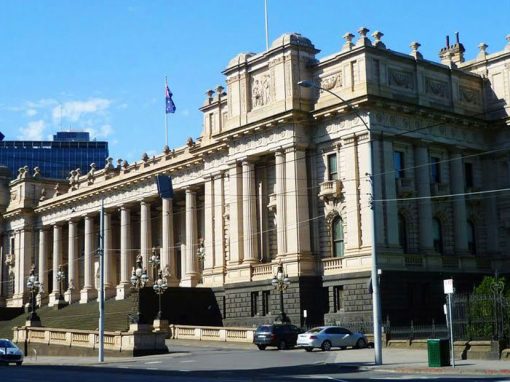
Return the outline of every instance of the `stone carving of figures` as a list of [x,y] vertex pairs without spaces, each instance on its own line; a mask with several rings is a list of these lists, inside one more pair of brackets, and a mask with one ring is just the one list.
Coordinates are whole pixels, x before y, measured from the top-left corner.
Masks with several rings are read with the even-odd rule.
[[253,86],[252,89],[252,98],[253,106],[255,107],[262,106],[263,102],[262,101],[262,96],[260,87],[259,80],[254,80]]
[[68,180],[70,185],[73,186],[74,184],[76,174],[76,170],[71,170],[69,173],[69,175]]
[[96,167],[95,163],[91,163],[90,166],[91,168],[87,174],[87,180],[89,185],[93,183],[94,181],[94,179]]
[[54,188],[55,192],[55,194],[53,195],[57,196],[61,195],[60,188],[59,184],[56,184]]
[[42,201],[46,199],[46,190],[45,188],[41,188],[40,195],[40,199],[38,200]]
[[262,105],[266,105],[269,103],[270,99],[270,77],[269,75],[265,75],[263,78],[263,81],[262,86],[263,90]]
[[27,177],[29,177],[29,167],[26,165],[20,168],[19,167],[18,174],[18,179],[23,179]]
[[113,163],[113,158],[109,157],[106,159],[105,170],[109,171],[107,170],[113,170],[114,168],[113,164],[112,161]]
[[40,177],[41,173],[40,174],[40,169],[37,165],[35,168],[34,166],[34,171],[33,178],[37,178]]

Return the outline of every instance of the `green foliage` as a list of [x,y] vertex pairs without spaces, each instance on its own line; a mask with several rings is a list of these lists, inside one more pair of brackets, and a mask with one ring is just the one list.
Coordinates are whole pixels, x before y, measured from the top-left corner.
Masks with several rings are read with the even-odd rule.
[[470,339],[493,339],[500,336],[502,330],[508,337],[508,328],[503,326],[510,312],[508,300],[504,295],[508,296],[508,289],[505,278],[499,277],[486,276],[478,286],[474,290],[469,299],[468,309],[469,319],[468,332]]

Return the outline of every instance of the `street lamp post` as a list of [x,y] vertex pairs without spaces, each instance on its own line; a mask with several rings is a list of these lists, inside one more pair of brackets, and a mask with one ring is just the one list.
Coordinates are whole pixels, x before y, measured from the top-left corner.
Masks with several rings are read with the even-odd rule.
[[40,290],[42,285],[39,281],[37,276],[35,273],[35,265],[32,265],[31,270],[29,276],[27,280],[27,289],[29,290],[31,297],[30,303],[31,305],[31,309],[30,313],[27,318],[27,326],[41,326],[41,322],[39,317],[36,312],[36,296]]
[[290,284],[290,281],[288,277],[284,272],[283,268],[283,264],[280,262],[278,265],[277,271],[273,278],[271,282],[274,288],[279,292],[280,302],[280,313],[278,317],[277,316],[277,321],[280,321],[282,323],[289,323],[291,322],[284,310],[284,305],[283,292],[287,289]]
[[[382,352],[381,329],[382,320],[381,319],[381,311],[380,292],[378,276],[376,245],[376,231],[375,227],[376,221],[376,212],[374,203],[375,193],[375,180],[373,166],[372,140],[369,135],[369,167],[368,174],[371,179],[371,216],[370,229],[372,245],[371,246],[371,257],[372,261],[371,274],[372,289],[373,309],[373,322],[374,340],[375,362],[378,365],[382,364]],[[321,87],[313,81],[305,80],[298,82],[299,86],[306,88],[315,88],[327,92],[341,101],[350,107],[350,103],[337,94],[327,89]],[[355,108],[351,108],[356,117],[360,119],[370,135],[370,128]]]
[[162,320],[162,310],[161,297],[164,293],[166,290],[168,286],[167,285],[166,279],[163,275],[163,273],[161,269],[159,269],[158,273],[158,277],[155,281],[153,287],[153,288],[155,292],[158,296],[158,312],[156,318],[158,320]]
[[59,304],[63,299],[63,293],[62,295],[63,284],[65,280],[66,277],[62,265],[59,265],[59,266],[56,277],[57,281],[59,285],[59,298],[58,296]]
[[205,250],[204,239],[200,238],[197,251],[197,257],[199,261],[200,271],[200,282],[203,283],[203,276],[205,257]]
[[137,290],[136,297],[137,295],[136,304],[137,311],[135,317],[132,317],[132,323],[143,324],[144,320],[142,313],[140,311],[140,291],[145,285],[149,279],[146,269],[143,268],[143,261],[142,256],[143,255],[139,254],[136,259],[136,266],[132,268],[132,275],[130,281],[133,287]]

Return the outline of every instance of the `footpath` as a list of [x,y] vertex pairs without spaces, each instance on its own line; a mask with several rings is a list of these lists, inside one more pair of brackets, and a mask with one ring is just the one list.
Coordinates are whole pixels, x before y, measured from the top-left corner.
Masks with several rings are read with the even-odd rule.
[[[510,376],[510,360],[456,360],[456,367],[428,367],[427,350],[416,350],[383,348],[383,365],[374,365],[374,349],[338,350],[329,352],[326,363],[333,363],[344,366],[356,367],[366,370],[412,374],[453,375],[479,375],[494,376],[503,375]],[[85,366],[99,365],[97,357],[61,357],[28,355],[25,359],[24,365]],[[204,341],[166,340],[170,349],[175,350],[202,347],[253,350],[258,352],[252,344],[230,343],[223,343]],[[110,357],[106,356],[104,364],[120,364],[134,361],[132,357]],[[301,351],[301,349],[286,350],[291,353]],[[160,355],[156,357],[165,357],[165,355]]]

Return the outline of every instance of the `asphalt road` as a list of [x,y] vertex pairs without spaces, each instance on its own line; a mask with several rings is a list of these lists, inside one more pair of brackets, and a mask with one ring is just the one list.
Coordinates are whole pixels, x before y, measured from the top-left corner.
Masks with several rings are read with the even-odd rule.
[[362,362],[345,364],[341,362],[342,352],[359,352],[361,359],[362,353],[371,349],[318,352],[307,353],[302,350],[279,351],[273,350],[259,351],[254,348],[232,348],[180,346],[173,349],[172,353],[164,355],[117,360],[113,358],[107,359],[106,364],[85,366],[27,364],[21,367],[10,366],[0,368],[0,381],[19,382],[49,381],[53,382],[68,381],[82,382],[141,381],[226,381],[337,381],[374,380],[415,380],[432,379],[444,381],[453,380],[480,381],[485,380],[510,381],[510,378],[458,375],[454,376],[442,375],[420,375],[400,374],[373,370]]

